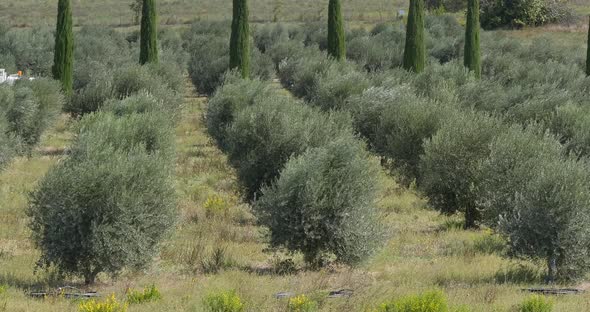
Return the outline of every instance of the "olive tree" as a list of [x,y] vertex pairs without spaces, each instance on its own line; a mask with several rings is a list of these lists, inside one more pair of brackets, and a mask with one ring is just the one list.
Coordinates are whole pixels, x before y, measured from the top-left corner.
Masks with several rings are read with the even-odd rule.
[[590,220],[590,179],[588,173],[588,164],[572,159],[561,159],[556,161],[552,160],[544,161],[529,180],[525,182],[512,203],[515,212],[500,219],[500,230],[509,237],[510,256],[546,260],[548,273],[548,280],[553,281],[554,277],[563,280],[578,278],[584,276],[590,267],[590,228],[588,224]]
[[261,224],[270,228],[270,244],[274,247],[284,248],[292,252],[302,252],[307,263],[316,268],[332,257],[339,262],[351,265],[356,264],[370,256],[383,240],[378,211],[375,206],[378,165],[371,161],[362,143],[351,137],[342,137],[324,146],[309,150],[304,154],[289,161],[274,184],[263,189],[263,197],[256,203],[255,208]]
[[172,181],[173,159],[169,149],[172,145],[172,131],[159,131],[166,123],[157,121],[161,114],[134,114],[118,117],[107,112],[97,115],[91,115],[82,121],[80,133],[69,157],[50,170],[32,194],[28,211],[33,242],[42,251],[38,266],[43,267],[55,267],[63,273],[82,276],[87,284],[92,284],[100,272],[115,274],[126,268],[139,269],[149,264],[158,250],[159,243],[172,227],[175,220],[175,194]]

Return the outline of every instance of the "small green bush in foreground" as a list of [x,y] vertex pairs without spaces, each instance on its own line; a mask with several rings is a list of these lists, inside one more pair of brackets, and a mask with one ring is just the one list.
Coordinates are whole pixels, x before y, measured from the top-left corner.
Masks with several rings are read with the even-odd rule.
[[207,312],[241,312],[245,310],[245,305],[237,294],[233,291],[227,291],[223,292],[209,295],[203,300]]
[[532,295],[519,305],[518,312],[551,312],[553,309],[553,303],[551,300],[539,295]]

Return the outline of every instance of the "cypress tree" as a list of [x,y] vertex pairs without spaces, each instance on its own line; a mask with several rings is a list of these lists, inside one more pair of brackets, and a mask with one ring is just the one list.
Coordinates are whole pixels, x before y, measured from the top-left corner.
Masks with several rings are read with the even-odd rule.
[[411,70],[417,73],[424,71],[426,60],[426,52],[424,34],[424,0],[410,0],[410,5],[406,33],[406,41],[404,53],[403,67],[407,70]]
[[334,58],[338,60],[342,60],[346,58],[345,37],[344,26],[343,19],[341,11],[341,5],[340,0],[329,0],[328,19],[328,54]]
[[155,0],[143,0],[143,5],[141,23],[140,53],[140,64],[153,63],[158,63],[157,32],[157,17]]
[[464,60],[464,64],[471,72],[472,70],[477,78],[481,78],[481,68],[480,45],[480,32],[479,9],[479,0],[468,0],[467,20],[465,41]]
[[589,23],[588,40],[587,46],[588,44],[587,55],[587,60],[586,65],[587,67],[586,72],[589,77],[590,75],[590,21]]
[[70,0],[59,0],[58,5],[58,10],[56,31],[55,38],[54,61],[52,71],[54,79],[61,81],[63,91],[68,95],[72,93],[73,85],[73,58],[74,46],[72,12]]
[[248,20],[248,11],[247,0],[233,0],[233,12],[232,29],[230,41],[230,69],[237,69],[240,71],[243,78],[249,78],[250,56],[249,27]]

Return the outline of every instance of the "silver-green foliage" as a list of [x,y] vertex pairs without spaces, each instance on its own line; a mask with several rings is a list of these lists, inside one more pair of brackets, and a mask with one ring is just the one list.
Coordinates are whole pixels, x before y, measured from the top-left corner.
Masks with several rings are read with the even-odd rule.
[[0,87],[0,98],[0,111],[8,123],[7,132],[16,137],[24,144],[27,150],[32,149],[39,141],[43,132],[47,129],[56,118],[61,110],[64,100],[60,90],[60,86],[54,81],[45,79],[38,79],[34,81],[23,81],[14,86],[14,90],[9,90],[8,87]]
[[374,202],[377,183],[378,165],[370,159],[362,143],[352,137],[341,137],[328,144],[309,150],[304,154],[289,161],[274,184],[263,189],[263,196],[254,206],[261,223],[270,228],[270,244],[275,247],[283,247],[290,251],[299,251],[303,253],[307,262],[312,265],[319,265],[333,256],[339,262],[352,265],[357,264],[370,256],[383,240],[379,219],[379,214]]
[[210,98],[206,114],[206,121],[209,134],[214,138],[222,149],[226,148],[225,143],[227,127],[233,122],[236,112],[245,107],[253,105],[261,99],[269,97],[274,94],[271,90],[270,85],[266,82],[257,79],[247,80],[239,79],[236,72],[226,76],[224,84],[215,92],[214,96]]
[[394,161],[395,169],[402,174],[404,179],[409,182],[418,178],[418,166],[420,157],[424,152],[423,144],[425,140],[429,139],[436,133],[446,116],[456,110],[415,95],[411,89],[406,87],[388,88],[379,87],[366,90],[363,94],[351,97],[348,104],[353,116],[355,128],[368,142],[372,150],[381,155]]
[[156,253],[161,239],[168,233],[175,221],[175,198],[171,178],[173,167],[172,147],[173,139],[171,126],[161,113],[130,114],[118,117],[107,111],[87,116],[81,123],[80,130],[69,157],[50,170],[32,194],[28,212],[33,241],[42,253],[38,264],[42,267],[54,266],[63,273],[83,276],[87,283],[93,283],[98,273],[104,272],[114,274],[125,268],[141,268],[148,264]]
[[252,199],[262,186],[270,184],[277,176],[290,157],[300,155],[309,148],[322,146],[342,134],[352,134],[350,118],[340,114],[323,115],[317,110],[296,101],[290,97],[274,93],[271,98],[259,98],[256,105],[248,106],[237,112],[233,121],[226,130],[226,143],[230,161],[237,169],[239,178],[246,191],[247,197]]
[[448,213],[459,211],[465,211],[465,227],[473,227],[480,221],[479,212],[475,208],[475,202],[477,198],[474,192],[474,186],[477,182],[478,163],[486,158],[489,153],[489,145],[501,128],[502,124],[499,119],[475,112],[460,112],[449,117],[442,125],[438,132],[430,139],[424,143],[424,154],[420,160],[420,184],[433,206],[443,212]]
[[573,159],[560,159],[556,160],[541,160],[534,175],[520,187],[512,203],[513,213],[500,220],[500,229],[509,239],[509,251],[512,256],[545,260],[548,265],[548,274],[550,281],[554,278],[565,279],[573,279],[583,277],[590,267],[590,262],[588,256],[590,252],[590,229],[587,224],[590,220],[590,179],[588,175],[588,164],[584,161],[580,161]]
[[482,211],[482,221],[492,227],[496,227],[500,218],[506,218],[514,213],[513,207],[515,199],[521,191],[523,186],[541,171],[543,164],[549,161],[558,161],[564,154],[564,148],[555,137],[534,126],[525,129],[518,125],[514,125],[499,132],[489,145],[489,154],[484,160],[480,162],[476,171],[476,182],[474,186],[478,211]]

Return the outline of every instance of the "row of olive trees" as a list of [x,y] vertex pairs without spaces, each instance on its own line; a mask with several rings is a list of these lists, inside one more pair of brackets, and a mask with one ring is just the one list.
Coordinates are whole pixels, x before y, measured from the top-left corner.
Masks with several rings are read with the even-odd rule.
[[[394,161],[398,170],[418,181],[418,187],[427,194],[434,207],[445,213],[464,212],[467,228],[483,223],[496,228],[509,238],[512,256],[547,260],[549,276],[566,278],[582,276],[590,268],[584,256],[590,247],[584,242],[590,228],[584,225],[590,216],[588,190],[587,160],[567,156],[564,148],[554,136],[546,134],[542,124],[532,125],[528,122],[511,125],[484,112],[473,111],[473,106],[482,95],[476,94],[466,100],[460,92],[493,86],[492,81],[476,80],[456,62],[432,67],[417,75],[398,69],[384,72],[382,78],[371,77],[355,64],[332,62],[316,49],[302,48],[280,63],[279,76],[284,85],[291,89],[295,95],[306,98],[310,104],[328,110],[337,109],[349,111],[355,121],[355,127],[367,140],[374,151]],[[537,115],[552,114],[525,102],[519,109]],[[539,231],[543,232],[543,239],[538,239]],[[270,53],[281,50],[275,47]]]
[[[54,58],[54,63],[52,68],[53,78],[61,82],[65,94],[72,95],[74,80],[74,46],[73,21],[71,0],[59,0],[57,18],[55,37]],[[158,63],[157,30],[157,21],[155,0],[144,0],[143,3],[141,27],[141,37],[140,64],[153,63]]]
[[[59,3],[54,72],[64,91],[72,96],[71,102],[80,106],[79,114],[88,113],[79,122],[76,135],[68,156],[49,171],[31,194],[28,212],[33,241],[41,252],[39,267],[54,268],[65,275],[82,276],[87,284],[94,283],[97,275],[104,272],[115,275],[125,268],[139,269],[148,265],[156,254],[160,243],[173,227],[176,215],[175,196],[172,180],[174,169],[174,125],[178,112],[180,98],[176,96],[183,82],[158,65],[155,1],[144,0],[140,48],[140,65],[126,66],[118,70],[115,77],[102,77],[106,73],[96,72],[73,79],[73,43],[71,7],[69,1],[65,0]],[[97,88],[91,89],[92,94],[71,94],[73,84],[82,82],[88,87],[98,80]],[[90,35],[95,42],[101,40],[105,33],[97,32]],[[101,102],[85,108],[91,99]],[[80,39],[88,35],[84,29]],[[127,53],[123,49],[112,53]]]
[[344,114],[329,114],[308,106],[273,88],[269,82],[257,80],[243,80],[231,74],[210,100],[206,116],[208,131],[228,157],[231,165],[236,168],[239,181],[244,189],[246,198],[253,202],[254,210],[260,224],[270,229],[269,235],[271,247],[285,249],[291,252],[302,252],[309,266],[318,267],[332,260],[351,265],[357,264],[370,256],[383,241],[381,226],[375,200],[379,172],[377,163],[367,152],[362,142],[353,135],[351,120]]
[[[587,223],[590,217],[590,177],[587,173],[587,159],[569,156],[559,140],[538,125],[510,124],[500,118],[459,105],[454,97],[433,99],[415,94],[422,91],[400,83],[400,76],[409,74],[404,70],[390,73],[392,82],[381,82],[381,87],[371,87],[372,83],[361,69],[352,65],[332,62],[317,50],[315,52],[301,51],[302,58],[283,62],[279,75],[284,84],[309,100],[309,104],[330,111],[335,109],[347,111],[352,116],[355,129],[365,138],[373,151],[394,162],[396,169],[410,180],[416,180],[418,188],[427,195],[432,206],[443,213],[464,212],[467,229],[484,224],[496,229],[508,237],[510,256],[546,260],[548,267],[548,276],[566,279],[583,276],[590,268],[585,256],[590,250],[586,238],[590,231]],[[457,66],[446,68],[458,70],[468,80],[470,75]],[[430,73],[424,76],[441,75]]]
[[38,79],[34,81],[20,81],[14,86],[0,86],[0,169],[4,168],[12,158],[18,155],[26,155],[31,153],[33,148],[39,143],[42,134],[53,122],[61,111],[64,101],[59,84],[47,79]]

